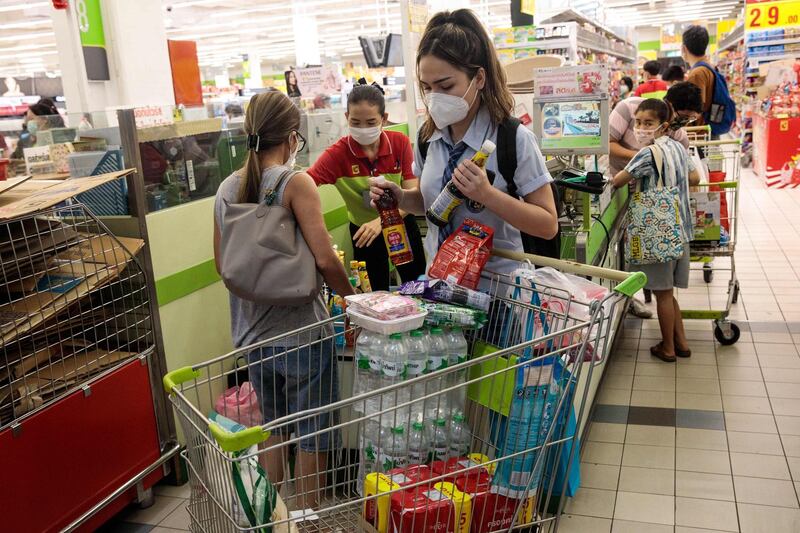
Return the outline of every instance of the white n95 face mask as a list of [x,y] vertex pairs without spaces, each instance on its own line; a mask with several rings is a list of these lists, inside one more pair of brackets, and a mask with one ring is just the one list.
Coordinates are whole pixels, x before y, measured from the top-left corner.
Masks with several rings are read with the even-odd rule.
[[[429,113],[436,126],[439,130],[443,129],[464,119],[468,114],[471,106],[477,96],[477,91],[473,102],[467,102],[463,97],[441,93],[430,92],[425,97],[426,104]],[[475,78],[473,78],[464,95],[468,93],[474,82]]]
[[376,142],[380,137],[382,129],[379,125],[374,127],[364,127],[366,128],[349,127],[349,131],[352,138],[359,144],[363,146],[370,145]]

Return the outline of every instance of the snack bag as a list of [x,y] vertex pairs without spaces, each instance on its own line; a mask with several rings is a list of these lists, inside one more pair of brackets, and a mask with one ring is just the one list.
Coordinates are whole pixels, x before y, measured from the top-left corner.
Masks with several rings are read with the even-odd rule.
[[493,229],[470,219],[465,219],[460,228],[448,237],[438,251],[429,270],[428,275],[432,278],[441,279],[474,290],[478,288],[481,273],[491,254],[493,239]]

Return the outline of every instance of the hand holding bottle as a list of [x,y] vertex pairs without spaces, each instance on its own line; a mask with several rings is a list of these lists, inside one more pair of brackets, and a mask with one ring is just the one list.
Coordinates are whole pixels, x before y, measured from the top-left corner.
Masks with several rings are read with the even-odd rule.
[[378,209],[378,202],[386,190],[390,191],[399,204],[403,202],[404,190],[398,185],[385,179],[386,178],[382,176],[369,178],[371,204],[374,208]]
[[487,173],[484,167],[478,165],[471,160],[467,160],[462,161],[456,168],[452,175],[452,181],[463,195],[472,200],[480,203],[485,204],[488,196],[494,188],[489,181]]

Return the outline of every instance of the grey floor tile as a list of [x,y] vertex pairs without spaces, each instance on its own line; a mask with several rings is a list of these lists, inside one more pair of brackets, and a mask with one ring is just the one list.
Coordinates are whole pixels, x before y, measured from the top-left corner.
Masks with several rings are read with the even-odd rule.
[[567,514],[563,514],[560,519],[558,532],[563,533],[610,533],[612,523],[612,519]]
[[741,432],[728,432],[728,440],[731,452],[777,455],[783,456],[784,452],[780,437],[776,434],[772,434]]
[[798,501],[792,481],[759,478],[734,476],[734,482],[737,502],[774,506],[779,507],[798,508]]
[[674,470],[675,466],[675,450],[673,447],[661,446],[646,446],[642,445],[626,444],[624,450],[622,461],[623,466],[647,468],[657,468]]
[[581,463],[581,487],[592,488],[606,490],[616,490],[618,485],[620,466],[589,463]]
[[700,449],[723,451],[727,451],[728,447],[726,434],[724,431],[682,428],[676,428],[676,446],[681,448]]
[[715,411],[676,409],[676,426],[680,427],[697,429],[718,430],[725,430],[725,420],[722,412]]
[[596,422],[627,424],[629,409],[627,406],[613,405],[605,405],[601,404],[596,406],[592,415],[592,420]]
[[675,409],[642,407],[638,406],[631,406],[628,413],[627,424],[663,426],[675,426]]
[[731,452],[731,462],[734,476],[744,476],[788,480],[790,479],[790,473],[785,456],[773,455],[766,455],[735,452]]
[[739,413],[725,413],[726,428],[730,431],[756,432],[761,433],[777,433],[777,428],[775,424],[775,418],[770,415]]
[[676,505],[675,513],[676,525],[703,528],[711,528],[724,531],[737,532],[739,529],[737,517],[736,504],[732,502],[692,498],[676,497],[675,505]]
[[655,468],[644,468],[623,466],[620,473],[619,484],[618,491],[641,493],[658,494],[671,496],[675,494],[675,474],[674,470],[661,469]]
[[675,471],[675,495],[681,497],[708,499],[730,501],[735,501],[733,479],[730,475],[713,474],[697,472]]
[[647,521],[653,523],[668,525],[673,525],[675,520],[675,513],[674,509],[675,503],[673,496],[625,492],[618,492],[614,514],[614,519],[641,522]]
[[741,533],[795,533],[800,531],[800,509],[794,509],[748,504],[741,502],[737,504],[741,528]]

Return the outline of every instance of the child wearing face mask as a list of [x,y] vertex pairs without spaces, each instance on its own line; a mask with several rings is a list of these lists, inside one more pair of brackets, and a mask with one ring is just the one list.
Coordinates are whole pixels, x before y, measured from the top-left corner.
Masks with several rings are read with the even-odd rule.
[[[412,171],[413,158],[411,144],[407,136],[400,132],[383,130],[388,118],[383,91],[377,84],[368,85],[363,77],[348,95],[346,116],[350,133],[325,150],[308,171],[317,185],[333,184],[341,195],[347,207],[355,260],[366,262],[372,290],[388,290],[390,285],[389,257],[382,235],[380,219],[376,211],[369,203],[369,177],[381,176],[406,190],[417,186],[417,180]],[[402,281],[415,280],[425,272],[425,256],[420,232],[414,216],[403,212],[407,235],[415,258],[412,262],[396,267]]]
[[689,261],[688,244],[693,232],[693,222],[689,206],[689,185],[699,184],[700,176],[685,148],[668,135],[672,111],[666,102],[654,98],[642,101],[635,114],[634,134],[638,143],[644,146],[613,180],[614,187],[624,187],[634,180],[642,192],[659,185],[659,173],[652,150],[659,151],[663,162],[660,171],[664,187],[677,187],[680,199],[680,213],[685,252],[681,258],[664,263],[645,265],[629,265],[629,271],[643,271],[648,279],[646,287],[656,295],[658,318],[663,340],[650,348],[651,354],[665,362],[675,362],[677,357],[687,357],[691,355],[685,333],[679,305],[674,296],[674,288],[688,288],[689,274]]

